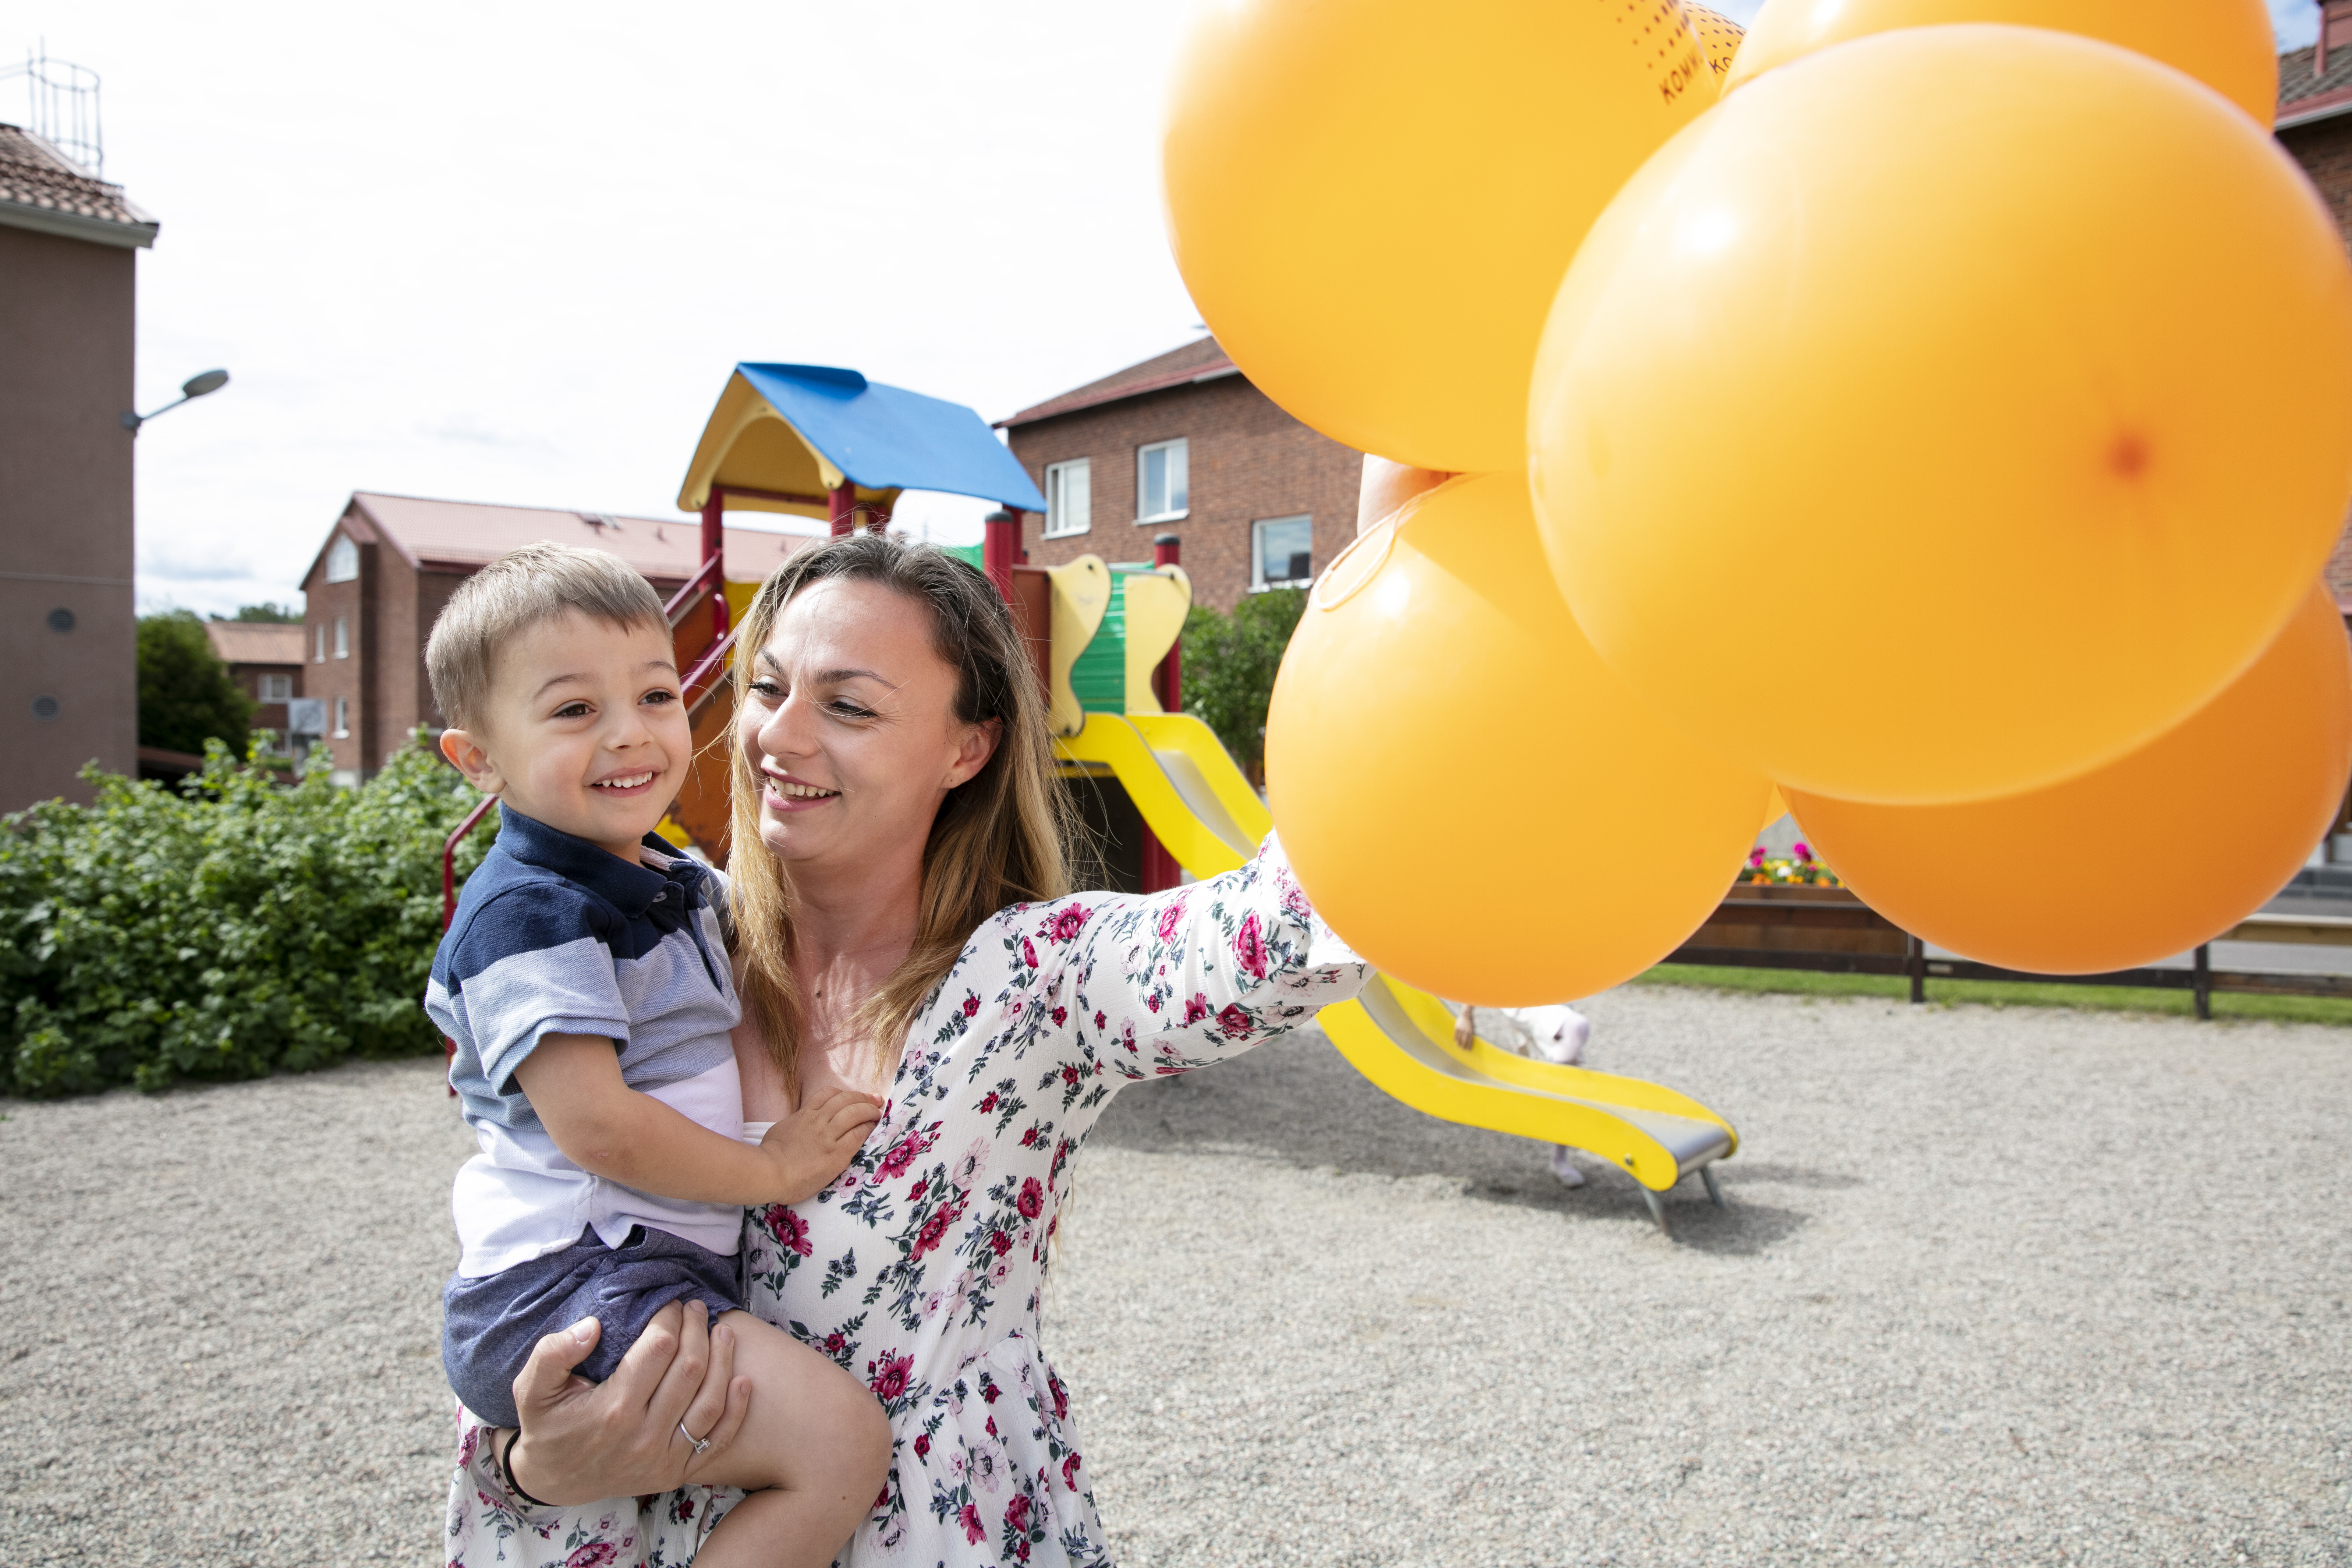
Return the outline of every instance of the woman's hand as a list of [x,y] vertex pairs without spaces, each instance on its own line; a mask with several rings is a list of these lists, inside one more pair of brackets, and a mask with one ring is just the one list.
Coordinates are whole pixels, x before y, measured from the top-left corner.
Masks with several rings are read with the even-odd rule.
[[1367,454],[1364,459],[1360,484],[1357,534],[1360,536],[1396,512],[1410,500],[1457,476],[1452,473],[1415,468]]
[[[672,1303],[656,1313],[610,1378],[600,1385],[571,1373],[601,1337],[601,1324],[592,1317],[540,1341],[513,1386],[523,1433],[509,1450],[494,1432],[509,1468],[509,1482],[544,1504],[569,1506],[615,1497],[657,1494],[691,1482],[722,1455],[742,1426],[751,1398],[751,1379],[732,1376],[734,1337],[724,1324],[711,1329],[702,1303]],[[709,1443],[699,1457],[680,1426]]]
[[838,1177],[857,1152],[880,1116],[882,1097],[835,1086],[807,1093],[798,1108],[772,1125],[761,1140],[761,1150],[770,1156],[778,1172],[779,1191],[770,1201],[792,1205],[816,1194]]

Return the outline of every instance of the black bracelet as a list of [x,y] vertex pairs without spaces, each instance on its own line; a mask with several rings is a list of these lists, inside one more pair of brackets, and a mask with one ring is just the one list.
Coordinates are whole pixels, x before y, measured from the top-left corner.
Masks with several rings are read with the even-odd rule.
[[500,1465],[506,1485],[510,1492],[534,1507],[548,1508],[555,1506],[542,1501],[530,1494],[521,1487],[511,1468],[511,1456],[513,1448],[522,1434],[519,1426],[506,1444],[500,1457]]

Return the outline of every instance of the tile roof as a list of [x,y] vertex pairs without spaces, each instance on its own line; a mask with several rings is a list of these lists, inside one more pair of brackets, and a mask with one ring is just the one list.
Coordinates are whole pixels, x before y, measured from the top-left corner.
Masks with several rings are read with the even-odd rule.
[[296,665],[303,662],[305,629],[301,624],[247,623],[214,620],[206,623],[206,631],[216,654],[226,664]]
[[0,223],[123,246],[151,246],[159,227],[155,220],[126,199],[121,187],[93,177],[39,136],[13,124],[0,123]]
[[2352,47],[2331,47],[2324,75],[2315,71],[2316,46],[2287,52],[2278,57],[2279,84],[2277,121],[2281,128],[2352,110]]
[[[547,541],[609,550],[653,581],[682,584],[695,573],[700,560],[700,524],[692,516],[660,519],[436,500],[357,491],[336,528],[367,543],[381,539],[413,566],[476,569],[524,544]],[[816,536],[731,527],[724,530],[728,580],[756,583]]]
[[1010,427],[1045,419],[1154,391],[1237,374],[1238,369],[1212,335],[1066,392],[995,423],[1000,427]]

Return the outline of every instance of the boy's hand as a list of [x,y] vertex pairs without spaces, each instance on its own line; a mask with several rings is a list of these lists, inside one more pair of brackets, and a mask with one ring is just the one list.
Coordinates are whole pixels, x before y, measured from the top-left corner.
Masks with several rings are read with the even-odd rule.
[[760,1145],[776,1169],[778,1187],[766,1202],[797,1204],[824,1189],[843,1172],[881,1115],[882,1097],[835,1087],[808,1096],[797,1110],[771,1127]]

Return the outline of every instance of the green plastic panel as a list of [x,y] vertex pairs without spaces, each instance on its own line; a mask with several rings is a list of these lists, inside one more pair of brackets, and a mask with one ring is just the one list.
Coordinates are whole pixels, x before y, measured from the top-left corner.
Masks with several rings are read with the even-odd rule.
[[1122,713],[1126,710],[1126,678],[1124,574],[1113,572],[1108,606],[1097,632],[1072,667],[1070,683],[1083,710],[1090,712]]

